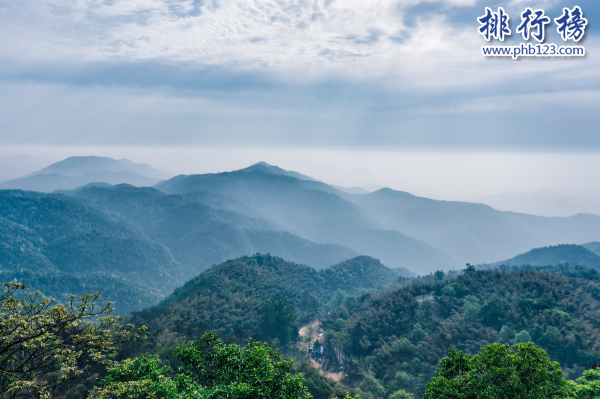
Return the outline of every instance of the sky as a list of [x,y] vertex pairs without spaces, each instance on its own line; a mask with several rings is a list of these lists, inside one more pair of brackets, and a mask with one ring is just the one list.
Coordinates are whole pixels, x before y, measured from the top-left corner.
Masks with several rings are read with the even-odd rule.
[[[312,175],[328,182],[350,186],[374,183],[438,198],[465,199],[504,192],[547,190],[600,200],[600,138],[597,131],[600,117],[600,37],[595,29],[600,13],[599,1],[449,0],[278,0],[0,0],[0,157],[25,163],[12,174],[35,164],[26,154],[42,163],[74,155],[104,155],[146,162],[174,174],[228,171],[262,160]],[[577,4],[589,22],[583,39],[577,43],[561,41],[553,21],[546,29],[546,43],[586,46],[585,58],[484,59],[479,48],[488,43],[476,32],[486,7],[503,7],[510,16],[512,34],[503,44],[523,43],[515,31],[524,8],[543,9],[553,20]]]

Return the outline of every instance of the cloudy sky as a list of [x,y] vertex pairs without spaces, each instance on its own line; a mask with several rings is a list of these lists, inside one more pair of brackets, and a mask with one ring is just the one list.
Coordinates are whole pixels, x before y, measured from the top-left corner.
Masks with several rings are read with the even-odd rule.
[[[600,194],[588,185],[600,177],[600,112],[600,37],[595,29],[600,9],[599,1],[524,0],[115,0],[0,0],[0,154],[5,156],[26,154],[52,161],[64,156],[91,154],[121,156],[153,164],[174,173],[228,170],[262,159],[315,174],[334,183],[349,185],[371,182],[440,197],[547,189],[591,198]],[[584,58],[542,59],[483,59],[480,47],[487,43],[477,32],[477,17],[483,15],[485,7],[503,7],[509,14],[513,34],[504,44],[522,43],[515,31],[524,7],[543,8],[552,19],[578,4],[589,22],[584,39],[577,44],[587,47]],[[565,44],[558,36],[554,22],[545,29],[548,43]]]

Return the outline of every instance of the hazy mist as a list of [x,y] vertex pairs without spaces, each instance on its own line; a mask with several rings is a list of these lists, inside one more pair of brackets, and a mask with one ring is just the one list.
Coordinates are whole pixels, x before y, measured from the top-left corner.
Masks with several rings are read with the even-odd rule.
[[[383,186],[435,199],[458,200],[487,203],[501,210],[511,210],[548,216],[563,216],[580,212],[592,212],[600,201],[600,188],[592,182],[600,180],[600,157],[594,153],[522,153],[478,152],[331,150],[320,149],[207,147],[167,148],[111,147],[5,147],[0,148],[0,160],[10,160],[13,169],[3,169],[5,179],[20,177],[69,156],[82,155],[110,156],[116,159],[126,158],[138,163],[147,163],[172,175],[185,174],[215,173],[240,169],[261,161],[305,174],[327,183],[348,187],[362,186],[370,191]],[[528,208],[522,196],[516,207],[493,196],[504,193],[529,193],[547,189],[558,195],[572,197],[568,202],[550,209]],[[7,154],[28,154],[29,157],[8,157]]]

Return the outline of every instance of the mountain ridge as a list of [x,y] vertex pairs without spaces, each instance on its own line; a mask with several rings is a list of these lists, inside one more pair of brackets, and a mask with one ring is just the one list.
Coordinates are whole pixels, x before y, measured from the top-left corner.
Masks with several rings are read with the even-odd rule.
[[380,223],[359,206],[347,200],[342,192],[324,183],[297,179],[289,176],[275,175],[261,171],[242,172],[236,171],[216,174],[182,176],[157,184],[155,188],[173,194],[181,194],[192,193],[197,190],[203,190],[234,198],[254,209],[287,231],[318,243],[341,244],[363,254],[375,257],[391,267],[410,267],[430,271],[440,268],[448,268],[457,266],[456,262],[441,251],[423,241],[390,229],[382,229]]
[[127,171],[134,172],[147,177],[157,179],[166,179],[172,177],[172,175],[154,168],[150,165],[145,163],[137,164],[125,158],[117,160],[109,157],[87,156],[73,156],[52,164],[42,169],[23,177],[33,176],[40,174],[48,174],[57,173],[62,175],[71,177],[78,176],[90,173],[99,173],[100,171],[109,172],[114,172]]
[[421,240],[443,251],[461,263],[488,263],[500,258],[508,258],[515,253],[524,252],[532,248],[550,245],[595,241],[600,238],[600,216],[579,214],[568,217],[546,217],[496,210],[487,205],[467,202],[434,200],[386,188],[368,194],[358,195],[344,195],[344,197],[362,207],[386,227]]
[[221,263],[230,259],[259,252],[264,253],[268,252],[301,263],[320,268],[359,255],[356,251],[340,245],[314,243],[284,230],[268,221],[227,209],[214,208],[209,194],[199,197],[167,194],[154,188],[121,185],[109,187],[92,187],[72,193],[74,197],[89,200],[103,209],[116,212],[133,220],[151,237],[169,248],[180,262],[189,268],[187,276],[196,275],[212,265]]
[[580,266],[600,271],[600,256],[587,248],[583,245],[565,244],[559,245],[532,249],[524,253],[509,259],[481,266],[486,268],[504,266],[520,266],[524,265],[539,266],[547,266],[568,265],[573,267]]
[[70,157],[20,178],[14,179],[0,184],[1,189],[20,189],[29,191],[50,192],[58,190],[71,190],[84,185],[96,182],[102,182],[112,184],[127,183],[139,186],[151,186],[172,176],[170,174],[160,171],[147,164],[136,164],[127,159],[116,160],[107,157],[86,156]]

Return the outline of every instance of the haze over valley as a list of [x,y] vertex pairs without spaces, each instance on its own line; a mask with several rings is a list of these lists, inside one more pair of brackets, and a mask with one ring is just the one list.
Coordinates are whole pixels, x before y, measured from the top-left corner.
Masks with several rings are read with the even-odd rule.
[[[89,271],[127,287],[128,292],[147,291],[133,302],[133,294],[116,302],[127,311],[152,305],[176,287],[214,265],[236,258],[264,253],[320,269],[363,255],[374,258],[405,276],[428,274],[437,270],[458,270],[466,264],[493,264],[536,248],[567,244],[587,244],[600,240],[600,217],[590,214],[579,214],[567,217],[544,217],[496,210],[484,204],[434,200],[383,187],[372,192],[325,184],[312,177],[262,162],[236,171],[211,174],[181,175],[173,177],[150,166],[104,157],[71,157],[20,178],[2,183],[2,227],[6,250],[0,263],[5,274],[27,271],[42,289],[41,276],[67,276],[78,281],[80,291],[89,278],[81,274],[78,265],[85,264]],[[568,262],[570,258],[548,263],[553,265]],[[597,267],[595,263],[578,262],[582,266]],[[56,295],[52,289],[46,288],[48,294]]]

